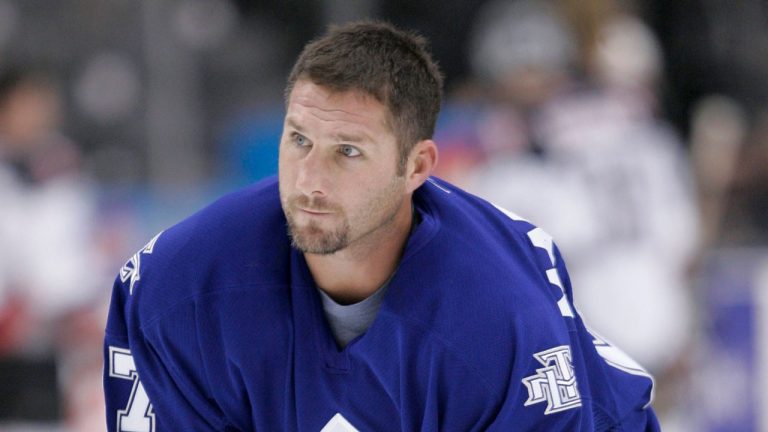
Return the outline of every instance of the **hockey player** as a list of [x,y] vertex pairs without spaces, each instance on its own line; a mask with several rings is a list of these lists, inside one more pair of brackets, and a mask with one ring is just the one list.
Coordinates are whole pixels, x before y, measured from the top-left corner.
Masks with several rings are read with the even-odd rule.
[[286,94],[286,117],[280,147],[279,176],[225,197],[181,223],[157,235],[125,264],[116,280],[106,332],[104,377],[109,431],[300,431],[659,430],[650,402],[652,381],[644,370],[611,345],[589,333],[572,305],[572,293],[566,267],[550,236],[517,216],[430,176],[439,152],[431,138],[440,105],[442,79],[421,38],[384,24],[367,22],[336,27],[304,49],[289,76]]

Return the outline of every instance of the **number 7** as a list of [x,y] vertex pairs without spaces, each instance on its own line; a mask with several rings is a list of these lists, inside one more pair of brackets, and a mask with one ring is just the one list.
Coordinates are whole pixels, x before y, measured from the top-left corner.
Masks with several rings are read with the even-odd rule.
[[118,410],[117,421],[117,431],[122,432],[155,432],[155,416],[152,410],[152,406],[144,388],[139,379],[130,350],[116,347],[109,346],[109,376],[114,378],[130,380],[133,381],[133,387],[125,410]]

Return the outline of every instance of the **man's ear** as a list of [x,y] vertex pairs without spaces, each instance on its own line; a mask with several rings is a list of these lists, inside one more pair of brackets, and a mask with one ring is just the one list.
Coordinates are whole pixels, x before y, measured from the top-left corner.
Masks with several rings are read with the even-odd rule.
[[406,184],[408,193],[411,193],[423,184],[432,173],[438,162],[438,150],[434,141],[429,139],[418,142],[411,151],[407,162],[406,171]]

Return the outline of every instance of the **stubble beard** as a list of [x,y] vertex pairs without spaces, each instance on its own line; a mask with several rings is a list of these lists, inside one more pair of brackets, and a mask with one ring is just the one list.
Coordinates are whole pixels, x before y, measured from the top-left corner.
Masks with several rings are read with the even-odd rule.
[[[286,199],[283,203],[288,227],[288,233],[291,239],[292,246],[303,253],[323,255],[329,255],[347,248],[352,242],[350,221],[346,214],[339,208],[327,204],[319,200],[315,201],[305,196],[297,196]],[[392,223],[403,201],[395,198],[396,191],[402,187],[402,178],[396,177],[386,189],[374,199],[370,201],[369,211],[363,216],[356,219],[358,226],[362,221],[379,219],[356,237],[365,237],[375,231]],[[342,220],[334,229],[323,229],[316,221],[311,221],[305,226],[297,225],[294,217],[293,210],[299,207],[320,210],[333,210],[336,216]]]
[[[349,243],[349,234],[350,228],[349,223],[344,213],[341,209],[327,202],[322,198],[312,198],[302,195],[288,197],[281,196],[281,203],[286,217],[288,232],[293,247],[304,253],[324,255],[332,254],[346,247]],[[328,211],[332,212],[334,218],[340,218],[341,222],[336,226],[330,229],[324,229],[318,222],[311,220],[306,225],[299,225],[296,221],[294,211],[302,212],[301,208],[315,211],[324,212]]]
[[322,229],[316,222],[311,222],[302,228],[296,225],[290,212],[287,217],[289,235],[291,239],[292,246],[303,253],[323,255],[327,255],[332,254],[347,247],[349,243],[349,224],[345,217],[340,227],[329,231]]

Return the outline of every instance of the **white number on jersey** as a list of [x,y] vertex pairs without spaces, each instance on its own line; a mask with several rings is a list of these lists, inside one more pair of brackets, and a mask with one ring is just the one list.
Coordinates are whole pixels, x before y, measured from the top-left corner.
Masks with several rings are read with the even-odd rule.
[[148,396],[139,379],[131,352],[126,349],[109,346],[109,373],[110,377],[129,380],[133,381],[133,387],[126,408],[122,410],[118,410],[117,417],[117,426],[116,430],[120,432],[155,432],[155,417]]
[[[557,303],[560,312],[563,317],[575,318],[574,311],[567,297],[556,267],[556,258],[554,252],[554,243],[552,237],[540,228],[535,228],[526,233],[534,246],[547,252],[552,267],[546,270],[546,275],[549,282],[562,290],[562,296]],[[647,377],[652,381],[652,387],[656,387],[652,376],[634,360],[621,350],[607,342],[603,338],[596,335],[594,331],[588,330],[594,339],[593,342],[597,352],[608,365],[630,374]],[[525,378],[524,383],[528,386],[530,403],[540,402],[535,396],[531,384],[537,375]],[[501,207],[493,205],[512,220],[527,222],[525,219]],[[540,374],[546,368],[537,370]],[[653,395],[647,404],[650,405]]]

